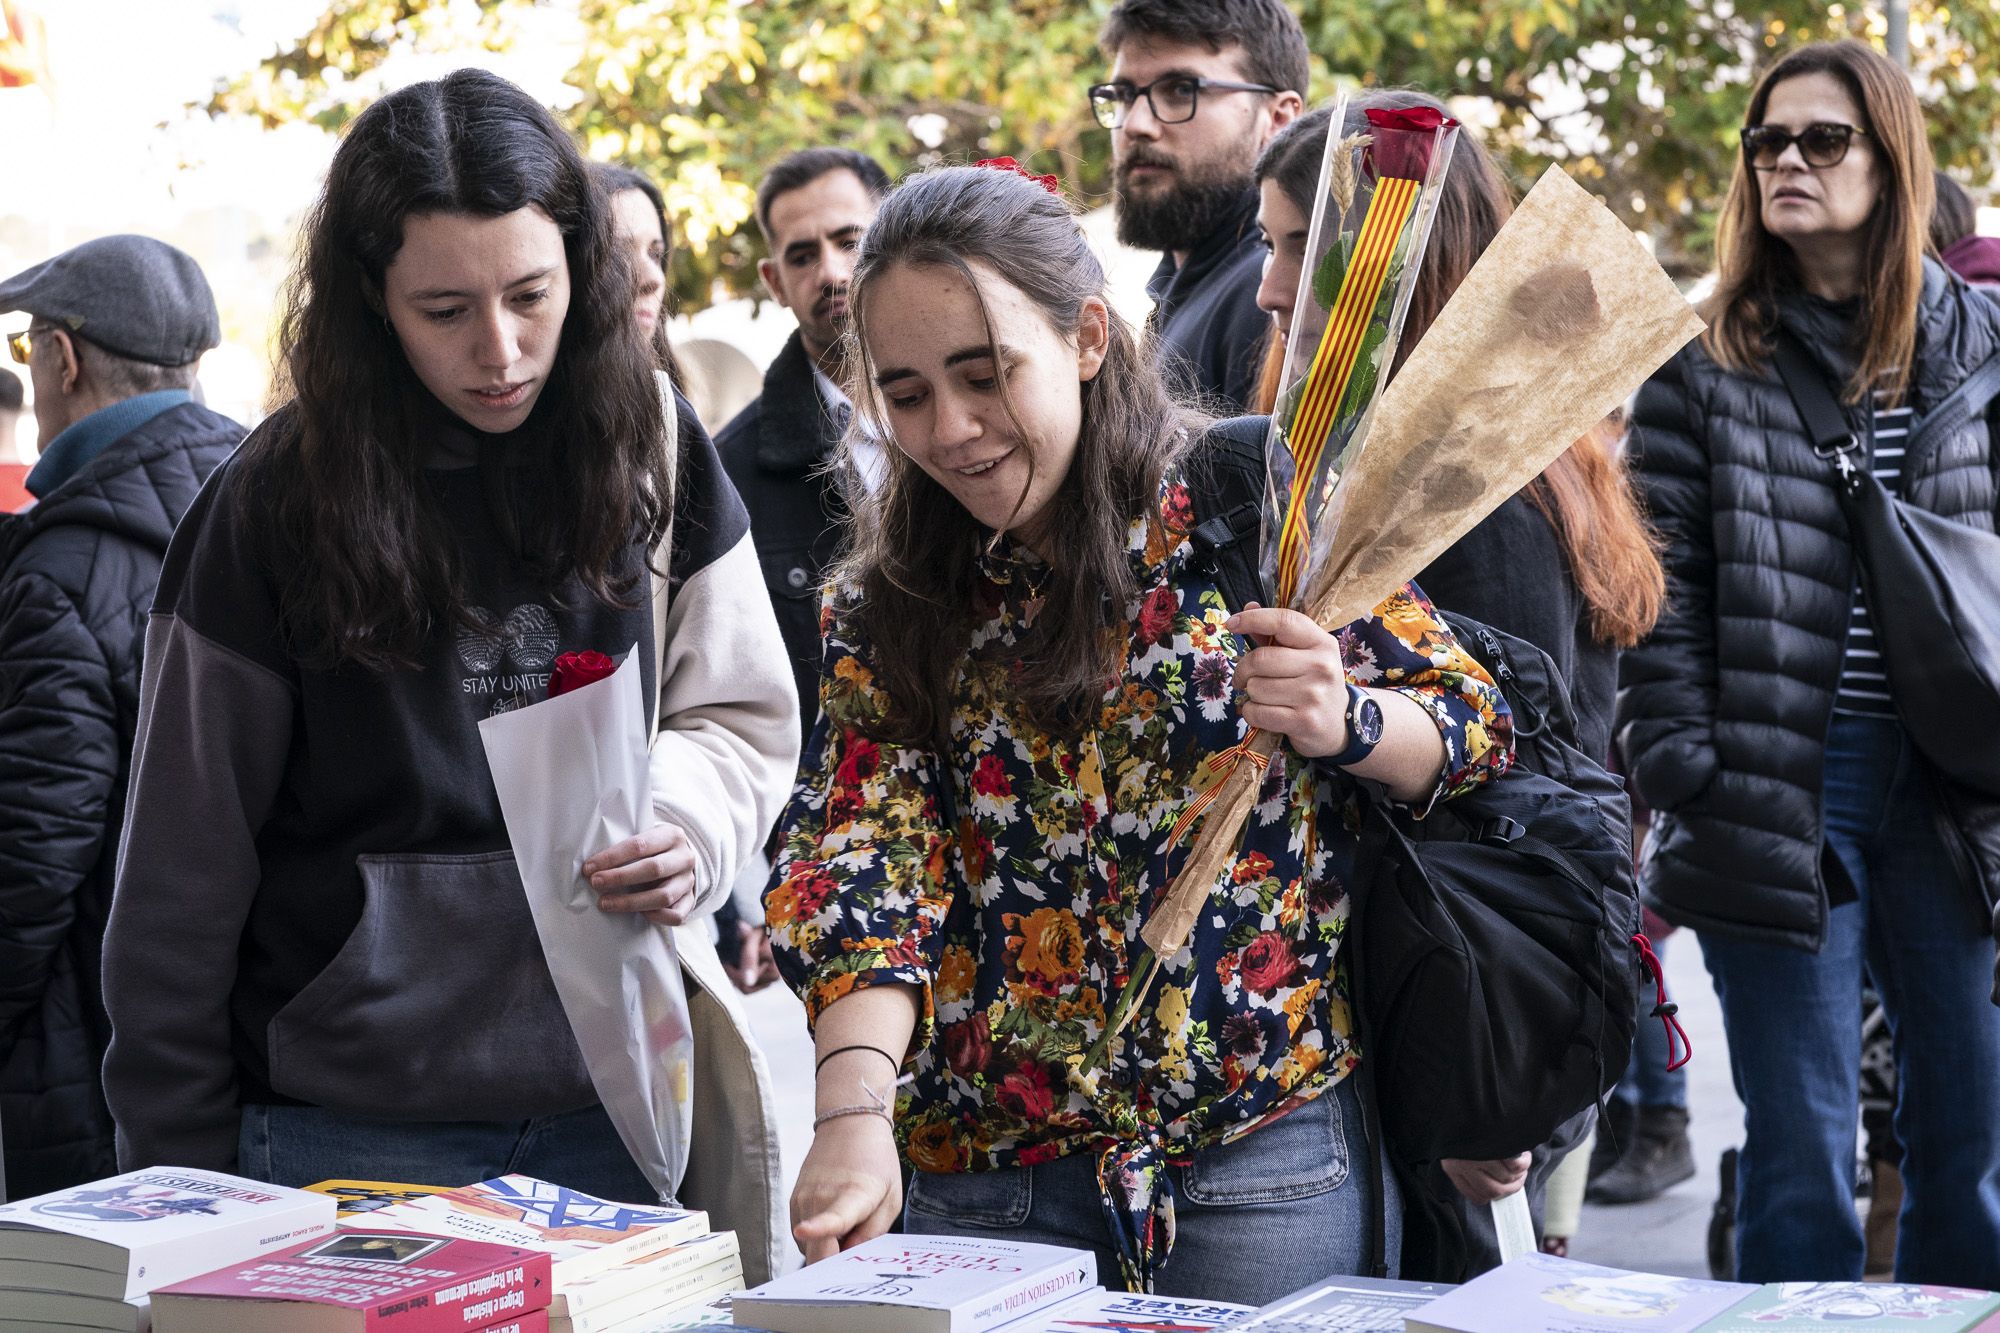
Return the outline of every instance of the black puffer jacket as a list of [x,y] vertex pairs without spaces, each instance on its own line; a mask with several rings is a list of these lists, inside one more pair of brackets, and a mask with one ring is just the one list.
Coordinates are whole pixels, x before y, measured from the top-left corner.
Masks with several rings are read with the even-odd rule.
[[[1824,941],[1828,903],[1851,899],[1853,891],[1824,845],[1821,811],[1824,746],[1840,672],[1857,571],[1828,461],[1815,456],[1793,403],[1774,372],[1741,375],[1719,369],[1697,341],[1661,370],[1638,396],[1631,448],[1652,516],[1668,542],[1669,606],[1650,639],[1622,657],[1617,734],[1638,793],[1656,812],[1643,881],[1648,904],[1671,922],[1816,951]],[[1920,433],[1924,414],[2000,347],[2000,309],[1926,260],[1912,398]],[[1989,415],[1913,446],[1905,461],[1903,495],[1927,510],[1991,532],[2000,516],[2000,455]],[[1966,888],[1967,922],[1986,925],[1983,907],[2000,888],[2000,806],[1938,788],[1938,827]],[[1845,348],[1852,310],[1800,296],[1786,303],[1779,317],[1843,384],[1853,363]],[[1866,406],[1851,409],[1856,428],[1867,435]],[[1884,652],[1923,651],[1923,645],[1896,643]]]
[[98,1075],[110,1032],[101,1001],[100,958],[138,711],[141,656],[146,622],[169,536],[207,477],[245,435],[243,427],[203,406],[187,403],[169,409],[115,442],[35,507],[0,528],[0,1120],[9,1195],[23,1197],[116,1173],[111,1122]]

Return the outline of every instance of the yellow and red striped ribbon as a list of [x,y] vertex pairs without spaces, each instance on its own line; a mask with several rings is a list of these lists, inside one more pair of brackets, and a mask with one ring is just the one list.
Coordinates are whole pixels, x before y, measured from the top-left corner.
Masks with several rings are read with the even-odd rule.
[[1227,780],[1241,762],[1249,762],[1261,773],[1267,768],[1268,757],[1252,748],[1260,732],[1251,727],[1239,744],[1212,756],[1202,767],[1200,775],[1210,779],[1204,789],[1185,809],[1170,831],[1166,844],[1167,850],[1175,847],[1212,804],[1218,799]]
[[1415,205],[1420,183],[1410,178],[1380,178],[1356,239],[1355,249],[1312,363],[1287,440],[1297,464],[1279,544],[1277,595],[1280,606],[1291,606],[1304,568],[1309,541],[1307,514],[1313,498],[1312,479],[1318,469],[1336,413],[1354,371],[1360,347],[1377,306],[1404,226]]

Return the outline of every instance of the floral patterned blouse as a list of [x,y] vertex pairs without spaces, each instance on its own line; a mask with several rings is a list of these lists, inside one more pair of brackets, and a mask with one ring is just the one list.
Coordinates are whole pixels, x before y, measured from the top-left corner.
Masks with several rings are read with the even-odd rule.
[[[1100,1077],[1078,1068],[1118,993],[1146,958],[1139,932],[1194,840],[1169,848],[1167,832],[1212,776],[1202,766],[1245,737],[1232,697],[1233,666],[1245,646],[1220,627],[1229,613],[1211,577],[1194,567],[1188,490],[1177,472],[1163,486],[1159,522],[1134,521],[1128,551],[1142,591],[1126,611],[1124,672],[1105,693],[1095,727],[1073,744],[1028,724],[1009,698],[1008,646],[1033,622],[1045,568],[1023,548],[1005,546],[982,562],[981,616],[956,687],[949,754],[877,743],[863,733],[881,703],[869,653],[842,615],[847,595],[835,588],[825,598],[822,712],[781,827],[783,844],[765,903],[782,970],[812,1018],[858,988],[904,982],[920,991],[920,1019],[896,1116],[898,1139],[911,1166],[929,1172],[996,1169],[1092,1150],[1129,1285],[1143,1289],[1171,1244],[1171,1192],[1162,1169],[1320,1095],[1359,1064],[1337,957],[1346,926],[1361,794],[1353,779],[1280,748],[1267,769],[1233,869],[1215,887],[1186,947],[1166,961],[1140,1013],[1114,1044]],[[1448,799],[1511,763],[1511,722],[1502,696],[1411,585],[1338,635],[1352,680],[1405,693],[1435,718],[1448,754],[1435,799]]]

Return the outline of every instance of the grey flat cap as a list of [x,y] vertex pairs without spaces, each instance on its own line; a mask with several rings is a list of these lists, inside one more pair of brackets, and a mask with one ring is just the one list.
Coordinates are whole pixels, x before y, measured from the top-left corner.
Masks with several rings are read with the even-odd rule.
[[219,317],[211,290],[196,260],[179,249],[146,236],[121,234],[86,242],[0,283],[0,311],[25,311],[127,359],[167,366],[187,365],[220,342]]

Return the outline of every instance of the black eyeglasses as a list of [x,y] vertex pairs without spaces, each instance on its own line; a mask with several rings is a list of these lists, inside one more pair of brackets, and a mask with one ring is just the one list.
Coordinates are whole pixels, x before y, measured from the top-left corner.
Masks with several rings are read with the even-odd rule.
[[1139,99],[1146,99],[1154,119],[1163,125],[1186,122],[1195,116],[1201,91],[1277,93],[1280,89],[1262,84],[1210,79],[1184,75],[1166,75],[1143,87],[1124,82],[1102,83],[1091,87],[1088,92],[1093,113],[1099,124],[1108,129],[1120,128]]
[[1822,122],[1812,124],[1795,134],[1779,126],[1764,125],[1747,127],[1741,132],[1741,141],[1746,160],[1754,170],[1774,171],[1786,150],[1796,142],[1806,165],[1815,168],[1830,168],[1840,163],[1846,156],[1853,136],[1867,134],[1865,130],[1846,124]]

